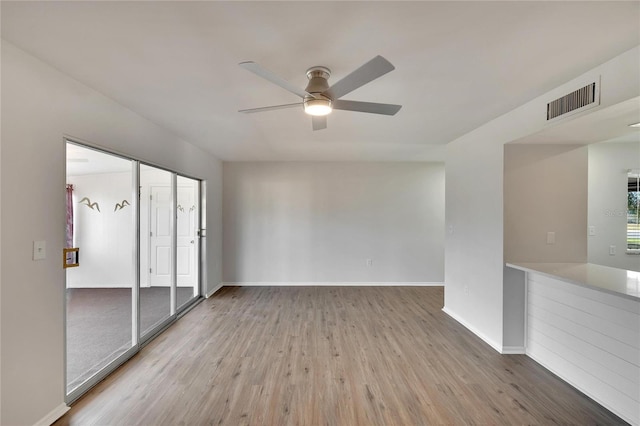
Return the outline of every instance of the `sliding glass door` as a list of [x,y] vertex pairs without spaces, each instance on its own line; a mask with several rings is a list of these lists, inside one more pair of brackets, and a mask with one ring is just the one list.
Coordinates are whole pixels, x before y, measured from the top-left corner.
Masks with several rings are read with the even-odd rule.
[[175,219],[173,195],[173,174],[169,172],[148,165],[140,164],[140,244],[141,251],[140,286],[140,331],[143,338],[152,334],[174,315],[176,309],[172,303],[172,290],[174,262],[173,255]]
[[67,144],[67,248],[78,248],[78,267],[66,268],[66,346],[67,360],[66,373],[67,393],[71,393],[104,368],[116,360],[137,344],[132,328],[134,324],[132,308],[134,304],[136,275],[135,260],[135,214],[132,187],[136,162],[77,145]]
[[201,182],[172,172],[68,141],[67,146],[67,248],[79,254],[66,270],[66,380],[67,402],[72,402],[119,365],[139,350],[140,346],[151,339],[201,296],[200,284]]
[[176,239],[177,254],[176,259],[176,270],[177,280],[176,297],[178,310],[199,296],[199,257],[200,201],[200,181],[181,176],[177,176]]

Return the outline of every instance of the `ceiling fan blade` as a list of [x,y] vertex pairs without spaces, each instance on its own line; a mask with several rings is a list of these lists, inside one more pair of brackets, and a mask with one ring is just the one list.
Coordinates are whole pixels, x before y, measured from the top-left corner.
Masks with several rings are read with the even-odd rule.
[[323,93],[333,99],[337,99],[376,79],[396,68],[386,59],[379,55],[374,58],[340,80]]
[[297,107],[302,107],[303,103],[293,103],[291,104],[287,104],[271,106],[255,108],[239,110],[239,112],[248,113],[253,113],[267,111],[282,109]]
[[337,100],[332,103],[333,109],[342,110],[388,115],[394,115],[403,107],[400,105],[365,102],[346,100]]
[[269,81],[302,98],[307,94],[305,91],[298,88],[293,85],[270,71],[262,67],[258,64],[252,61],[246,61],[239,64],[240,66]]
[[312,116],[312,127],[314,131],[319,130],[321,130],[327,128],[327,116]]

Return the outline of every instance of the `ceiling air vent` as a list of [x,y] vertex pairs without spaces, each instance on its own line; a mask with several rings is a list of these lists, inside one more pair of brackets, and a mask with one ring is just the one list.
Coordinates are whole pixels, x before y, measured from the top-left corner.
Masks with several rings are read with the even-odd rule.
[[600,104],[599,85],[596,81],[583,87],[553,101],[547,104],[547,121],[555,119],[559,117],[598,105]]

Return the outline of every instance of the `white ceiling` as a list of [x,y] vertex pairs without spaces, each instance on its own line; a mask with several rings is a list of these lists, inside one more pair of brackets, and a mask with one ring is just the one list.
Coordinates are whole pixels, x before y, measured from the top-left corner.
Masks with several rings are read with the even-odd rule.
[[[442,160],[445,143],[640,44],[640,2],[234,2],[1,2],[1,37],[189,141],[226,160]],[[334,83],[379,53],[393,63],[396,70],[345,96],[345,99],[403,104],[402,110],[394,117],[339,111],[330,114],[328,129],[314,132],[303,110],[290,109],[242,115],[236,110],[299,101],[294,95],[238,67],[240,61],[253,60],[303,89],[306,84],[305,70],[314,64],[330,67]]]

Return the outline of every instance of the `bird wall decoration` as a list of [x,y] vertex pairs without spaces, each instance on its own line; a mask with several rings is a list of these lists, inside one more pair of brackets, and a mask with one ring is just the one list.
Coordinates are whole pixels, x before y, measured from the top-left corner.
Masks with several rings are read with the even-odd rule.
[[100,212],[100,210],[98,202],[94,202],[92,203],[88,197],[85,197],[80,200],[79,204],[81,204],[85,205],[91,209]]
[[130,205],[128,201],[125,199],[120,203],[116,203],[114,208],[114,212],[118,210],[120,210],[124,208],[125,206]]

